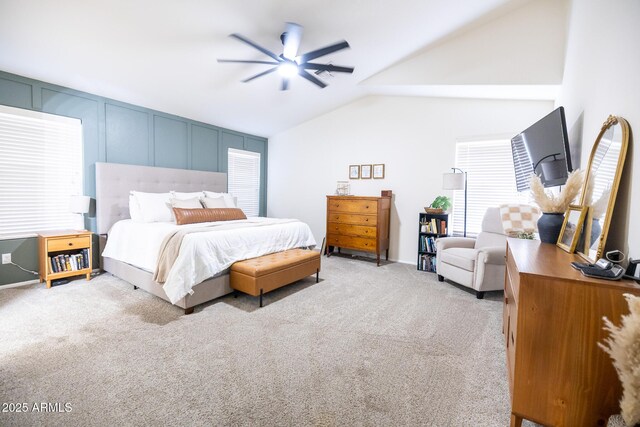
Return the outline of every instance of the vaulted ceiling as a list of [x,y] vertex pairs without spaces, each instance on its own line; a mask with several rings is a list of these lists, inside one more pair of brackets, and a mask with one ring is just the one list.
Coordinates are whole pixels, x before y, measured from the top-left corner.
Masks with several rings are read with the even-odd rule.
[[[278,0],[94,1],[72,1],[1,0],[0,5],[0,70],[41,80],[237,130],[268,137],[368,94],[521,99],[552,99],[562,79],[566,25],[566,2],[553,0],[379,0],[325,1]],[[286,22],[295,22],[305,27],[300,51],[305,52],[345,39],[352,47],[316,60],[355,67],[355,73],[320,77],[330,85],[323,90],[296,76],[289,91],[281,91],[277,72],[244,84],[241,80],[266,69],[267,65],[219,64],[217,58],[268,60],[263,54],[227,36],[237,32],[279,54],[283,50],[279,37]]]

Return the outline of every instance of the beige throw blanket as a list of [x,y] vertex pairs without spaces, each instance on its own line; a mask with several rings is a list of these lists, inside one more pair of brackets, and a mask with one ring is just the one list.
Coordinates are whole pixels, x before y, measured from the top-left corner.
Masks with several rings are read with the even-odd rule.
[[[164,238],[160,248],[157,264],[153,279],[158,283],[165,283],[167,277],[179,254],[182,242],[185,236],[190,234],[233,229],[266,225],[271,225],[274,223],[264,222],[253,222],[245,220],[238,220],[236,221],[227,221],[223,223],[218,222],[200,226],[176,230],[170,233]],[[292,222],[296,220],[280,220],[277,222]]]

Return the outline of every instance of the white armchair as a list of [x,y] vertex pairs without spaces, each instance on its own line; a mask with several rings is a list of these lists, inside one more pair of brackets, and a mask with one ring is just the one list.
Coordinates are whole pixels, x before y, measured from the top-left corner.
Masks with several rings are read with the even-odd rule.
[[477,299],[483,299],[485,291],[502,290],[504,286],[506,239],[502,225],[499,208],[488,208],[483,219],[481,232],[476,239],[456,237],[441,238],[436,241],[437,255],[436,267],[439,281],[444,281],[445,278],[475,290]]

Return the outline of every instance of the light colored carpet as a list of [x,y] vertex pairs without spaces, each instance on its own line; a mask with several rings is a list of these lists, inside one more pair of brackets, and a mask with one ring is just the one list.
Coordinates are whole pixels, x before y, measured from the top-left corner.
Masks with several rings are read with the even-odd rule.
[[257,309],[257,298],[228,296],[197,308],[193,315],[184,316],[181,310],[108,274],[48,289],[40,285],[0,290],[0,402],[55,402],[72,404],[71,413],[0,413],[0,425],[310,425],[317,426],[352,425],[507,426],[509,421],[508,391],[501,328],[501,293],[489,293],[484,300],[449,284],[436,282],[435,275],[416,271],[414,266],[390,263],[377,267],[371,262],[335,257],[323,260],[320,284],[311,277],[265,296],[265,308]]

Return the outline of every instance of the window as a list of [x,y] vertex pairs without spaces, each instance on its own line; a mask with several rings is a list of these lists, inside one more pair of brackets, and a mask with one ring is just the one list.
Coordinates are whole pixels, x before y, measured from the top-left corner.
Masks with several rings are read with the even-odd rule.
[[[467,210],[467,235],[477,235],[481,230],[482,219],[487,208],[506,203],[529,203],[529,192],[518,193],[516,189],[516,182],[510,140],[506,139],[499,140],[492,140],[461,142],[456,143],[456,155],[455,166],[468,173],[467,174],[468,205]],[[454,191],[453,206],[453,230],[455,234],[462,234],[464,227],[464,190]]]
[[39,230],[78,228],[80,217],[69,211],[70,195],[83,195],[83,162],[82,129],[80,120],[9,107],[0,105],[0,237],[12,237],[32,235]]
[[228,148],[228,190],[233,196],[237,198],[238,205],[248,217],[252,217],[259,216],[260,204],[260,153]]

